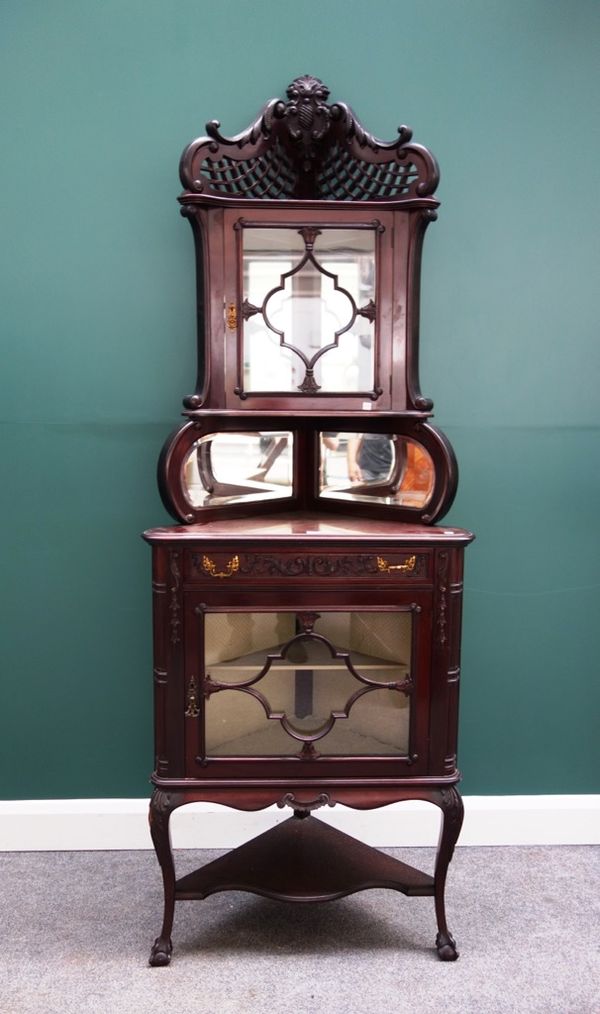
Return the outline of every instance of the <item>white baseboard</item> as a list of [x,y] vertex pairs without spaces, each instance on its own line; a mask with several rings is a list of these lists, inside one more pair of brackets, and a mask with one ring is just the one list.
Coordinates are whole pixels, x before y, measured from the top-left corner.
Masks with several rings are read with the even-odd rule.
[[[152,848],[146,817],[148,806],[147,799],[84,799],[80,800],[32,800],[0,801],[0,851],[111,850]],[[462,846],[600,844],[600,795],[542,795],[538,796],[465,796],[465,820],[459,842]],[[381,847],[436,845],[439,825],[439,810],[430,804],[408,801],[369,811],[357,811],[342,806],[320,809],[316,816],[369,844]],[[291,811],[272,808],[252,813],[240,812],[217,804],[193,803],[175,812],[171,820],[173,844],[177,848],[232,848],[287,818]]]

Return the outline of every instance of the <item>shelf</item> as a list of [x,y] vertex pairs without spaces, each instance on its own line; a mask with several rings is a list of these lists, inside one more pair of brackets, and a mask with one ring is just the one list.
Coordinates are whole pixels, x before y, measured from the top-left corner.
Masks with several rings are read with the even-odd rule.
[[[229,671],[238,670],[242,673],[258,672],[264,667],[268,655],[280,656],[283,644],[277,644],[272,646],[225,661],[206,664],[206,671],[212,676],[226,678]],[[277,657],[272,666],[279,671],[334,670],[338,672],[349,672],[343,659],[333,658],[328,651],[324,650],[322,659],[298,659]],[[381,670],[398,674],[390,676],[389,680],[406,678],[408,674],[408,665],[400,661],[396,662],[348,650],[349,661],[357,671],[367,670],[372,671]]]
[[333,900],[365,889],[382,888],[397,890],[408,896],[434,896],[434,881],[432,877],[374,849],[313,817],[298,818],[294,816],[240,847],[176,881],[176,900],[203,899],[216,892],[233,890],[248,892],[283,901],[310,902]]

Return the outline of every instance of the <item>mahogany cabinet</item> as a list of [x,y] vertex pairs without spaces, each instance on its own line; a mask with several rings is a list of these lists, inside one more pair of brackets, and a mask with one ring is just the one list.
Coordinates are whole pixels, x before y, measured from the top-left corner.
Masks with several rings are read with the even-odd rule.
[[[328,89],[308,75],[293,82],[284,100],[271,99],[249,130],[231,139],[222,137],[215,122],[181,156],[182,212],[191,222],[196,246],[199,343],[197,390],[184,400],[185,421],[165,443],[159,463],[160,493],[179,525],[145,532],[153,553],[155,738],[151,831],[164,882],[164,920],[149,962],[169,964],[175,901],[239,889],[297,902],[325,901],[374,886],[435,898],[439,958],[452,960],[459,956],[445,919],[444,893],[447,870],[462,822],[457,750],[463,550],[473,537],[468,531],[432,524],[447,512],[458,482],[456,463],[448,440],[429,423],[433,402],[420,394],[418,376],[418,311],[421,244],[426,225],[435,215],[436,160],[401,127],[397,141],[386,143],[371,137],[344,103],[327,104]],[[432,878],[330,827],[311,813],[338,803],[365,810],[408,798],[430,801],[443,812],[435,874]],[[292,809],[290,819],[194,873],[177,880],[169,836],[169,815],[179,806],[200,799],[252,811],[275,804]]]

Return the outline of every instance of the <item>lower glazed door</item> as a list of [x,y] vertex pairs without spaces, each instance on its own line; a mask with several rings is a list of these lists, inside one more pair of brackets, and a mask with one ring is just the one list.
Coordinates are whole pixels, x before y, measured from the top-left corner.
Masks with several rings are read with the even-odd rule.
[[213,767],[212,761],[273,759],[303,761],[350,758],[395,759],[411,764],[416,754],[415,714],[419,672],[417,625],[422,611],[413,603],[405,607],[301,609],[196,609],[199,621],[198,640],[187,660],[186,722],[188,767],[201,768]]

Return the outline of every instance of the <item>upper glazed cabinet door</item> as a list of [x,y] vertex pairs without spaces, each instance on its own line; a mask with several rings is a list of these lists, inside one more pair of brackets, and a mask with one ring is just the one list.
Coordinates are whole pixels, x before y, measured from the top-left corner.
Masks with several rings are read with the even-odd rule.
[[319,410],[335,405],[343,410],[369,409],[382,410],[391,408],[392,344],[392,314],[389,296],[392,265],[392,215],[385,212],[379,215],[348,215],[258,212],[250,218],[229,210],[225,215],[225,251],[226,396],[228,408]]
[[189,414],[209,410],[309,413],[406,412],[424,417],[431,413],[432,401],[420,394],[418,374],[418,317],[421,244],[427,223],[435,218],[438,200],[433,196],[439,177],[436,161],[428,150],[412,142],[410,129],[402,125],[395,140],[383,141],[369,133],[345,102],[328,103],[329,89],[318,79],[306,74],[290,83],[286,99],[270,99],[250,127],[231,137],[222,135],[217,120],[207,123],[207,134],[185,147],[180,164],[182,213],[190,220],[196,241],[199,332],[197,390],[183,400]]

